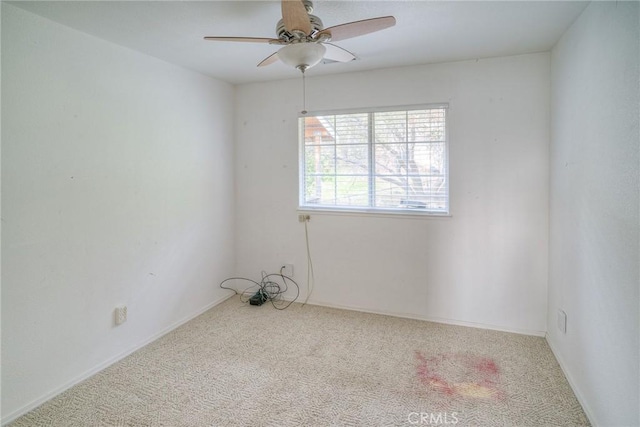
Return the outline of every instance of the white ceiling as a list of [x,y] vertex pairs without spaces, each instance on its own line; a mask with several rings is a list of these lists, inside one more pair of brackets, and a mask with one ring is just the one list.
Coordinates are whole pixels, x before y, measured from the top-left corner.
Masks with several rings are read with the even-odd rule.
[[[320,64],[308,71],[308,76],[419,64],[444,62],[546,51],[550,49],[586,6],[588,2],[563,1],[330,1],[316,0],[314,14],[323,20],[325,28],[347,22],[392,14],[397,20],[397,26],[375,33],[335,43],[355,53],[359,59],[349,63]],[[203,41],[202,36],[238,36],[275,37],[275,25],[281,16],[280,1],[19,1],[11,4],[89,34],[231,83],[241,83],[297,77],[298,71],[279,62],[267,67],[256,68],[256,64],[279,48],[273,45]]]

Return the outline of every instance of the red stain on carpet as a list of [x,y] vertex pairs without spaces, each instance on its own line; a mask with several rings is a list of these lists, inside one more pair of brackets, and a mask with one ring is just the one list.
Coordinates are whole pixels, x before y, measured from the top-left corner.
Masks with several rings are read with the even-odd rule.
[[491,375],[498,375],[498,369],[494,361],[490,359],[486,358],[479,358],[476,360],[470,360],[474,368],[479,372],[487,373]]
[[500,373],[498,366],[492,359],[480,356],[464,354],[440,354],[426,358],[421,352],[416,351],[415,356],[418,363],[416,369],[418,377],[422,383],[448,396],[455,397],[457,396],[482,399],[502,397],[502,394],[498,388]]

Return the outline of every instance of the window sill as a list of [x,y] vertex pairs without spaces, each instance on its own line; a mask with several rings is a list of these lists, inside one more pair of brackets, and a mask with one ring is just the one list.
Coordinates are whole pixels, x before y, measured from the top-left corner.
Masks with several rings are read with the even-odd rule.
[[419,212],[407,210],[408,211],[398,210],[387,210],[351,209],[329,208],[317,208],[302,206],[297,209],[298,214],[316,214],[327,215],[346,216],[369,217],[396,218],[425,219],[444,219],[453,217],[450,213]]

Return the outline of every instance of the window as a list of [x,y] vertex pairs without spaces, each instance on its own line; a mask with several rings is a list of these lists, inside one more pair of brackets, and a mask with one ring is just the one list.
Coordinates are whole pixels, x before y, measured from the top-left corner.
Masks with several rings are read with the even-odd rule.
[[446,121],[447,105],[437,105],[390,111],[384,110],[338,114],[310,114],[300,119],[300,207],[334,210],[409,212],[435,214],[449,214],[447,125]]

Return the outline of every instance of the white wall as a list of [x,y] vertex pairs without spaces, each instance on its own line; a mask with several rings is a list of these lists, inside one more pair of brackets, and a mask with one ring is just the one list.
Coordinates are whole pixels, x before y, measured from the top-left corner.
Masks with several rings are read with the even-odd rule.
[[[309,229],[317,284],[310,301],[317,303],[538,334],[546,330],[548,220],[548,152],[550,61],[549,53],[372,71],[313,78],[313,70],[308,71],[307,110],[322,110],[448,102],[450,123],[451,218],[410,218],[312,213]],[[282,262],[291,262],[306,295],[306,259],[304,249],[304,226],[297,222],[298,182],[297,116],[302,107],[300,79],[237,86],[236,94],[237,273],[259,279],[260,270],[276,271]]]
[[[640,424],[639,373],[640,356],[639,303],[639,151],[639,71],[639,2],[593,2],[556,45],[552,54],[552,93],[550,229],[549,324],[548,339],[593,423],[605,426],[636,426]],[[567,313],[568,323],[566,336],[556,329],[556,312],[562,308]]]
[[[229,85],[103,41],[4,4],[2,10],[2,315],[2,410],[5,421],[66,386],[197,313],[227,294],[217,288],[219,281],[234,272],[233,119],[233,87]],[[129,321],[117,328],[113,323],[113,311],[117,304],[127,304]]]

